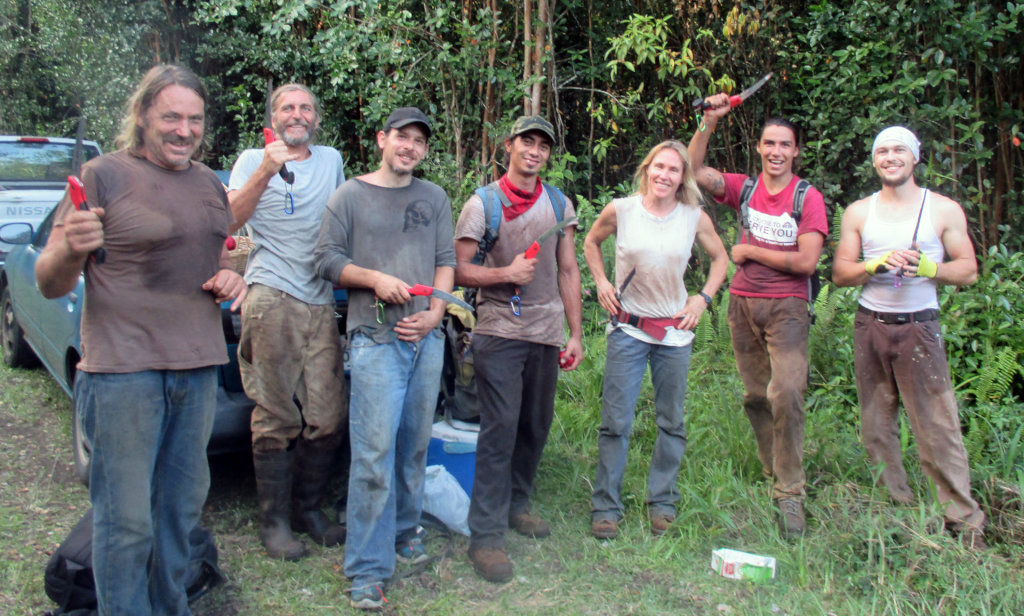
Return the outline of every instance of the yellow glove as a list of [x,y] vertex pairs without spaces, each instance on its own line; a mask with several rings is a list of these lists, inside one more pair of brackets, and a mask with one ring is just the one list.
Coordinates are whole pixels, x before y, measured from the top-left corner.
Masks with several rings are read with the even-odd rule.
[[894,251],[890,251],[873,259],[864,262],[865,269],[868,274],[873,275],[877,273],[885,273],[890,269],[886,263],[887,260]]
[[929,259],[924,252],[920,253],[917,275],[928,278],[934,278],[937,273],[937,264]]

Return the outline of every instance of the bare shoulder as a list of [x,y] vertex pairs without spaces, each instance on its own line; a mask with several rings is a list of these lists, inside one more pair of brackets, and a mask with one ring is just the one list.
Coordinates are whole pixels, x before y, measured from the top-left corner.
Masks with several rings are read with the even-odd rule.
[[865,197],[854,202],[848,206],[845,210],[842,218],[843,226],[848,228],[852,225],[855,229],[860,229],[866,219],[870,204],[870,197]]

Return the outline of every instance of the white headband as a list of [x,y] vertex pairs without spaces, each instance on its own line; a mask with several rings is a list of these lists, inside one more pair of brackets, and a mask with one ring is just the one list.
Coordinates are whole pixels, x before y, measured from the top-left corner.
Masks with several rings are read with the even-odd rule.
[[893,141],[906,146],[913,154],[915,163],[919,162],[920,158],[920,142],[911,130],[901,126],[891,126],[881,131],[875,139],[872,148],[872,155],[884,143]]

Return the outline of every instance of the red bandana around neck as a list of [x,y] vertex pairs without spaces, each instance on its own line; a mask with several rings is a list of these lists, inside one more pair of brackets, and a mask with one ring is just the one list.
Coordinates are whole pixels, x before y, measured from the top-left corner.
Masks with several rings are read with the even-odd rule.
[[502,207],[503,216],[505,221],[510,221],[529,210],[532,206],[540,197],[542,190],[542,183],[538,180],[535,188],[532,193],[521,190],[511,184],[507,174],[502,175],[498,182],[500,187],[510,202],[510,205]]

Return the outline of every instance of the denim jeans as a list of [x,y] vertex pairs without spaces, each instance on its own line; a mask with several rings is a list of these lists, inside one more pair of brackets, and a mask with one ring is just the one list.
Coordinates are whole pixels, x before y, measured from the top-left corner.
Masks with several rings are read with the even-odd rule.
[[684,422],[684,406],[690,357],[692,345],[680,347],[652,344],[636,339],[620,329],[615,329],[608,335],[603,390],[602,422],[599,433],[599,457],[592,499],[592,520],[620,520],[623,514],[621,491],[631,431],[643,379],[649,361],[655,397],[657,435],[649,469],[647,501],[650,514],[674,515],[680,495],[677,486],[678,471],[686,448],[686,432]]
[[810,321],[806,300],[797,297],[775,298],[759,298],[731,295],[728,316],[737,368],[745,389],[744,408],[752,427],[763,472],[774,477],[773,498],[803,501],[805,497],[805,472],[803,468],[803,450],[805,431],[804,399],[808,376],[808,340]]
[[356,589],[384,582],[394,574],[396,541],[412,538],[421,515],[426,457],[434,414],[437,404],[443,360],[443,339],[440,330],[435,329],[417,343],[398,341],[379,345],[362,333],[354,333],[350,341],[351,402],[349,415],[351,447],[351,464],[348,495],[347,520],[348,532],[345,555],[345,574],[352,579],[352,588]]
[[90,495],[94,512],[93,563],[100,616],[180,616],[190,614],[184,585],[190,557],[188,534],[198,522],[210,483],[206,451],[216,409],[217,372],[215,366],[190,370],[157,370],[122,374],[78,372],[74,389],[76,406],[84,421],[85,433],[92,445]]
[[937,498],[944,508],[946,522],[984,528],[985,516],[971,495],[968,459],[962,437],[957,405],[938,320],[899,324],[886,324],[858,311],[854,322],[855,370],[859,401],[861,406],[862,438],[873,463],[884,463],[881,478],[893,498],[905,501],[913,499],[903,462],[898,425],[898,402],[901,398],[916,441],[922,468],[935,485]]
[[471,532],[471,548],[487,547],[504,548],[509,518],[517,514],[529,512],[537,471],[553,418],[554,400],[558,377],[558,347],[549,345],[480,334],[473,336],[472,347],[481,416],[476,455],[474,479],[468,522]]

